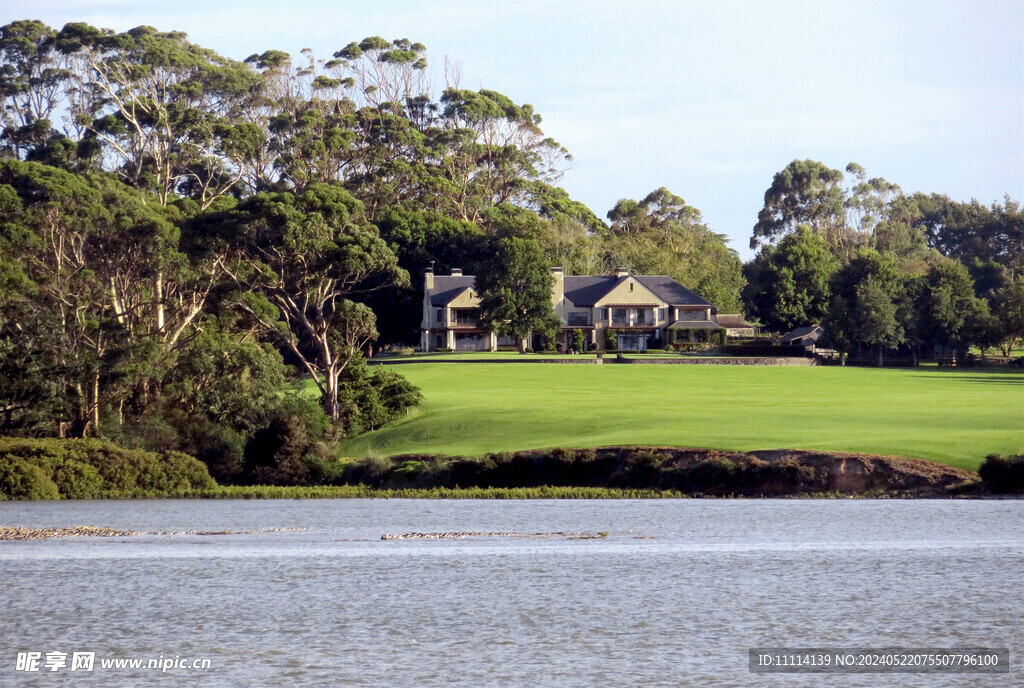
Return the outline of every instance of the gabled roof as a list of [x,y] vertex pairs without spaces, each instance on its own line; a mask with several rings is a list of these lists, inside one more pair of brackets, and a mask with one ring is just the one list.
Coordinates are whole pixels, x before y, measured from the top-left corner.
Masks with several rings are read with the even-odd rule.
[[[593,306],[620,284],[626,281],[629,277],[603,276],[565,276],[564,281],[565,297],[575,305],[584,307]],[[670,306],[713,306],[695,293],[684,287],[670,277],[662,275],[633,275],[634,279]]]
[[804,326],[793,329],[782,337],[780,341],[784,343],[801,339],[809,336],[815,338],[821,335],[823,332],[819,325],[815,324],[814,325]]
[[564,287],[565,297],[578,307],[591,307],[614,288],[618,284],[626,279],[613,276],[565,276],[564,281]]
[[[629,279],[628,276],[601,275],[603,276],[565,276],[564,281],[564,296],[577,307],[592,307],[616,287]],[[713,305],[671,278],[663,275],[634,275],[634,279],[671,307],[694,306],[713,307]],[[431,298],[431,306],[444,306],[459,296],[465,289],[474,287],[475,277],[471,275],[458,275],[454,276],[435,276]]]
[[742,328],[753,328],[754,326],[746,321],[741,314],[718,314],[715,319],[718,324],[724,327],[737,329]]
[[669,277],[662,275],[639,275],[634,277],[642,284],[671,306],[713,306],[709,302]]
[[446,305],[454,300],[466,290],[474,288],[475,277],[471,275],[458,275],[454,276],[436,276],[434,279],[434,288],[431,295],[431,306],[442,306]]
[[668,326],[667,329],[672,330],[718,330],[723,329],[723,326],[711,320],[694,321],[678,320]]

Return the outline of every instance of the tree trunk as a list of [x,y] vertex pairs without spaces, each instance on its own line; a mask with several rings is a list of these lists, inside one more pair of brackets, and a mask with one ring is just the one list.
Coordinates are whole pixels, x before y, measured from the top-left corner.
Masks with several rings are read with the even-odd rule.
[[322,396],[322,401],[324,410],[335,423],[340,419],[340,406],[338,398],[338,386],[339,372],[333,369],[328,369],[325,373],[325,385]]
[[882,367],[883,365],[883,349],[880,345],[878,351],[878,360],[877,367]]
[[163,300],[163,275],[162,271],[158,271],[154,277],[153,283],[156,329],[156,333],[162,333],[165,325],[165,312]]
[[100,390],[99,373],[94,373],[92,384],[92,397],[90,401],[91,405],[93,431],[98,434],[98,430],[100,422]]

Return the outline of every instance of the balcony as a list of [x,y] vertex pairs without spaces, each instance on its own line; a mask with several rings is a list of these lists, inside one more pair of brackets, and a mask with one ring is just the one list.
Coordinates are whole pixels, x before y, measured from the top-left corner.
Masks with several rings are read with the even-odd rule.
[[474,329],[479,328],[479,309],[473,308],[471,309],[453,309],[451,319],[447,326],[452,329]]

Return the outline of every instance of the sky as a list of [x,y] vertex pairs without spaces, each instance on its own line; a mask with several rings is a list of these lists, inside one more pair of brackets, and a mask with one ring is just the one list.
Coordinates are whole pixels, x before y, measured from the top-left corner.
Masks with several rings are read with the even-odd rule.
[[622,198],[639,199],[663,185],[701,211],[711,230],[727,235],[744,260],[752,257],[748,242],[772,177],[792,160],[810,158],[842,170],[851,161],[911,192],[942,193],[960,201],[1002,202],[1005,194],[1024,202],[1024,0],[955,2],[729,2],[561,0],[361,0],[159,0],[2,0],[0,25],[18,19],[38,19],[57,29],[72,20],[121,31],[146,23],[163,31],[184,30],[192,41],[236,60],[273,48],[296,55],[306,47],[325,59],[349,43],[375,34],[390,40],[408,38],[426,45],[434,82],[442,87],[444,59],[461,66],[461,88],[493,88],[543,115],[542,129],[570,150],[575,160],[559,184],[602,217]]

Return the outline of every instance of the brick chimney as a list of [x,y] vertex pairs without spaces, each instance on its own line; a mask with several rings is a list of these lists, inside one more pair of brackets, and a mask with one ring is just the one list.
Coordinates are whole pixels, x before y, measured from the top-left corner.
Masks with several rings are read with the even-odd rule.
[[463,272],[461,268],[452,268],[451,271],[451,276],[462,276]]
[[432,263],[424,272],[424,289],[427,294],[434,288],[434,269]]
[[629,269],[624,266],[619,266],[615,268],[615,277],[620,278],[625,277],[629,275]]

